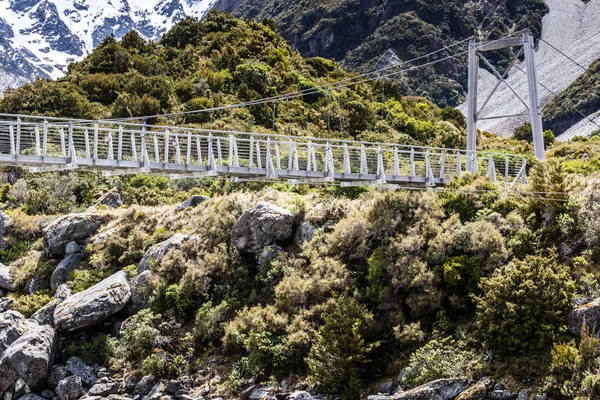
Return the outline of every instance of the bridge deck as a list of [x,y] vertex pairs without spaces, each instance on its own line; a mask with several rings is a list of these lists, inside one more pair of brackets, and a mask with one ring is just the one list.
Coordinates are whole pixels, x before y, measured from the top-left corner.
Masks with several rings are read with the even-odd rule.
[[147,173],[167,175],[173,178],[219,176],[243,180],[289,179],[292,183],[340,181],[345,185],[389,184],[434,186],[446,184],[449,180],[467,170],[484,171],[490,179],[512,183],[525,178],[525,161],[523,156],[488,152],[468,153],[462,150],[311,138],[168,126],[156,126],[110,121],[89,121],[0,114],[0,165],[7,166],[29,167],[34,172],[75,169],[91,169],[103,171],[106,175]]

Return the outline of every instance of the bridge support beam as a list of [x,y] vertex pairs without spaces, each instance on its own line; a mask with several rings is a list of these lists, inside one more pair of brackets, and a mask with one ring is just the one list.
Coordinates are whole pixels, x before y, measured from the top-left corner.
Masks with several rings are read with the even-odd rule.
[[474,39],[469,42],[469,59],[468,88],[468,104],[467,127],[467,147],[466,168],[468,172],[475,172],[476,168],[473,164],[477,161],[475,156],[477,141],[477,102],[478,86],[479,64],[478,45]]
[[541,160],[545,159],[545,148],[543,135],[542,114],[539,97],[538,88],[538,80],[535,56],[535,42],[533,36],[529,33],[525,33],[523,36],[523,42],[525,54],[526,69],[527,75],[529,94],[530,108],[531,122],[533,134],[534,150],[536,158]]
[[[466,168],[468,172],[476,172],[478,168],[476,164],[477,124],[478,120],[513,117],[517,115],[505,115],[486,117],[481,116],[488,103],[501,84],[506,84],[529,110],[529,114],[531,121],[535,156],[542,161],[545,157],[545,152],[541,109],[539,97],[537,69],[535,58],[535,40],[530,32],[526,32],[520,37],[484,42],[478,42],[471,40],[469,46],[468,100],[467,121],[467,157]],[[521,54],[524,53],[528,85],[529,105],[506,80],[510,71],[514,66]],[[478,108],[478,85],[479,63],[482,58],[499,80],[479,110]],[[502,76],[482,53],[511,47],[521,47],[520,52]]]

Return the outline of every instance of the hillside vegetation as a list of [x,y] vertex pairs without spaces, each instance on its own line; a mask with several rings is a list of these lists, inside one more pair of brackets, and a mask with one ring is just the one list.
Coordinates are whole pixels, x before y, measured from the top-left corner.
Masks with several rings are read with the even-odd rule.
[[[0,337],[0,396],[18,398],[28,390],[39,394],[49,389],[63,400],[88,396],[182,400],[220,398],[318,399],[317,395],[352,400],[380,392],[389,394],[381,400],[414,399],[421,386],[437,379],[455,388],[449,399],[480,399],[489,393],[508,399],[524,388],[532,396],[545,393],[553,399],[597,398],[600,388],[597,328],[600,324],[600,226],[597,176],[600,169],[600,138],[549,145],[547,162],[531,161],[532,147],[527,141],[507,140],[480,133],[480,148],[523,153],[529,160],[528,183],[520,194],[505,190],[478,174],[465,174],[441,190],[380,190],[376,189],[198,180],[173,181],[155,176],[104,177],[96,173],[69,172],[39,175],[5,167],[0,188],[0,292],[0,316],[11,333]],[[334,62],[320,58],[301,58],[266,22],[246,22],[215,12],[204,21],[184,20],[156,44],[144,42],[133,32],[119,42],[109,39],[59,81],[37,81],[7,94],[0,104],[0,111],[88,118],[143,115],[235,103],[322,84],[351,76]],[[276,118],[276,132],[310,136],[355,138],[464,147],[464,118],[451,108],[441,109],[421,97],[403,97],[390,86],[383,104],[379,83],[366,83],[320,95],[291,101]],[[268,105],[235,110],[234,125],[265,132],[272,130],[273,109]],[[210,115],[173,117],[173,123],[210,126]],[[231,114],[214,114],[213,126],[229,127]],[[164,117],[147,122],[168,125]]]
[[[466,0],[457,0],[438,2],[415,0],[402,1],[380,0],[367,2],[358,0],[306,0],[291,2],[281,2],[274,0],[220,0],[215,8],[232,12],[237,16],[248,19],[273,18],[279,31],[304,56],[320,56],[335,59],[351,70],[364,72],[373,70],[379,59],[390,49],[396,53],[401,60],[409,60],[429,53],[477,34],[483,39],[495,39],[523,29],[530,29],[537,38],[541,35],[542,18],[549,11],[543,0],[495,0],[483,2]],[[426,94],[438,104],[456,106],[466,93],[467,70],[466,57],[445,62],[425,70],[412,73],[403,80],[402,94]],[[509,50],[494,56],[495,61],[506,62],[514,56]],[[442,53],[439,58],[447,57],[450,53]]]

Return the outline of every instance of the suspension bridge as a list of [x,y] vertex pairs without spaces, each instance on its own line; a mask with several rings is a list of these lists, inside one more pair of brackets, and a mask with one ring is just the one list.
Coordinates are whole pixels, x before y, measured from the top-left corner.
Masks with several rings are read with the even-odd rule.
[[[424,59],[426,63],[403,69],[393,66],[320,87],[246,103],[209,109],[147,117],[90,121],[27,115],[0,114],[0,166],[28,167],[31,172],[44,172],[70,170],[97,170],[107,176],[129,174],[160,174],[173,179],[215,177],[227,178],[237,181],[257,181],[285,179],[291,184],[314,183],[338,183],[344,186],[384,186],[388,187],[417,186],[444,186],[453,178],[465,172],[480,172],[493,181],[514,185],[526,181],[527,162],[523,155],[478,151],[476,141],[476,124],[488,102],[477,108],[477,76],[480,57],[489,64],[483,52],[518,46],[524,51],[529,83],[531,116],[536,157],[542,159],[544,155],[540,109],[537,91],[533,38],[528,32],[518,36],[483,42],[469,41],[469,49],[461,53],[444,55],[452,46],[406,62],[399,66]],[[145,119],[195,113],[219,111],[281,101],[349,86],[386,77],[469,54],[469,109],[467,115],[467,150],[315,138],[246,132],[234,130],[205,129],[180,126],[147,125]],[[494,69],[498,77],[498,86],[504,82],[508,71],[502,76]],[[430,62],[430,56],[440,53],[440,57]]]
[[239,181],[286,179],[291,183],[317,183],[340,182],[344,185],[401,185],[414,184],[430,186],[443,185],[470,168],[485,173],[491,180],[512,183],[525,180],[526,161],[523,156],[488,152],[469,152],[465,150],[311,138],[169,126],[165,127],[114,121],[86,121],[0,114],[0,165],[27,167],[33,172],[43,172],[80,169],[100,170],[107,175],[151,173],[165,175],[171,178],[228,177]]

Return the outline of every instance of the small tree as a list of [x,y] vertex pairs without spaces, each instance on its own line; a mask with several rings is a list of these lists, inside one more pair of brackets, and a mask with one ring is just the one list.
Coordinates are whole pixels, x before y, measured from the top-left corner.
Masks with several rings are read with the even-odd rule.
[[482,280],[480,285],[484,295],[476,298],[477,308],[477,319],[481,332],[489,346],[501,354],[515,353],[521,351],[536,351],[550,346],[560,334],[566,332],[566,312],[570,307],[575,288],[567,267],[551,259],[540,256],[528,256],[524,261],[517,260],[497,270],[493,277]]
[[323,316],[325,322],[318,331],[307,360],[312,376],[320,385],[320,389],[327,394],[340,395],[343,400],[352,400],[361,398],[362,380],[364,373],[363,367],[368,360],[368,355],[379,343],[368,343],[365,336],[373,318],[372,314],[362,305],[352,298],[344,296],[332,299],[327,304]]

